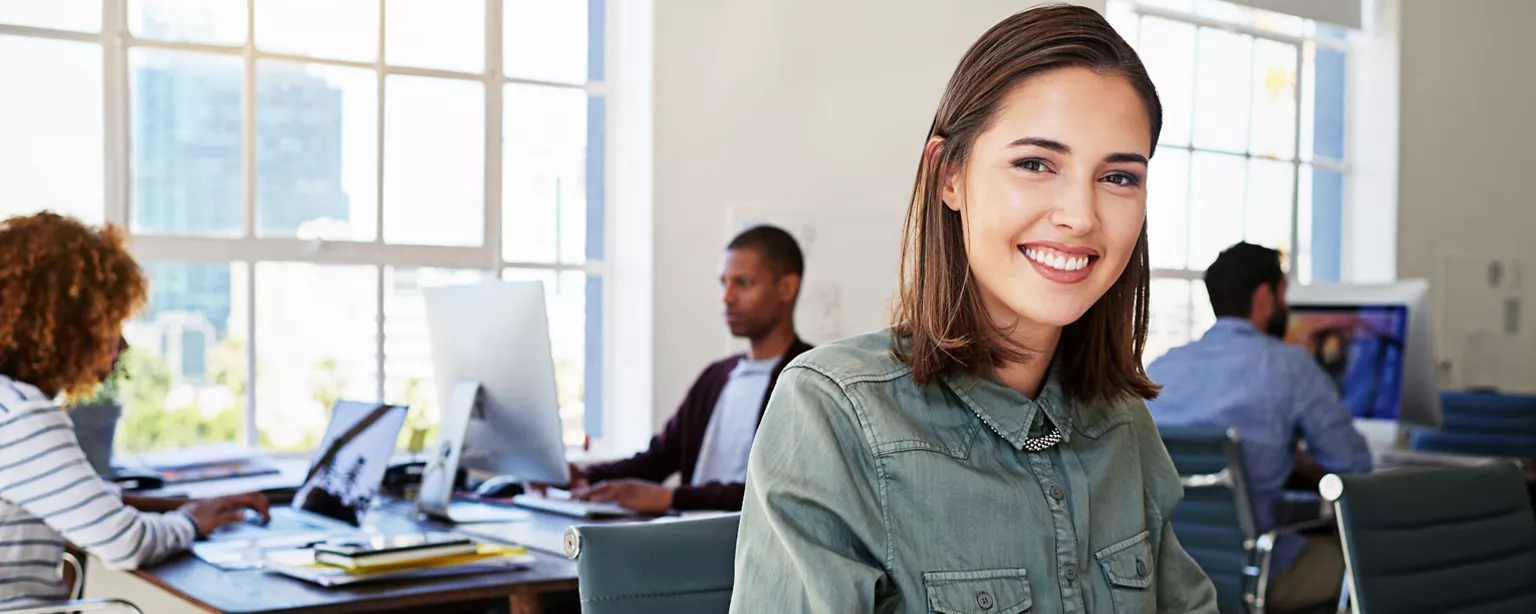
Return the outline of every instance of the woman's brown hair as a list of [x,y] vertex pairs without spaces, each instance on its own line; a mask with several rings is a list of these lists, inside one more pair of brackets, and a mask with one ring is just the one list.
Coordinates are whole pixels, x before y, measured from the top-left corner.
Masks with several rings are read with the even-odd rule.
[[49,395],[63,393],[74,399],[88,395],[113,368],[123,322],[139,310],[147,298],[147,279],[126,248],[122,232],[114,227],[93,228],[67,217],[48,212],[0,221],[0,374],[34,385]]
[[[1021,11],[991,28],[965,53],[944,92],[930,130],[928,141],[940,140],[936,147],[926,148],[918,168],[903,238],[900,291],[894,313],[896,356],[912,368],[915,380],[923,384],[956,369],[987,377],[998,365],[1029,360],[1034,352],[1015,343],[987,315],[968,265],[961,214],[942,204],[942,179],[963,169],[977,136],[986,130],[1005,96],[1027,78],[1056,69],[1076,66],[1127,79],[1143,100],[1149,117],[1152,140],[1149,150],[1154,150],[1161,125],[1161,107],[1155,88],[1136,53],[1101,15],[1084,7],[1053,5]],[[1154,398],[1159,388],[1147,378],[1141,360],[1148,328],[1149,263],[1145,223],[1126,269],[1108,291],[1080,319],[1064,328],[1056,353],[1057,378],[1070,398],[1092,401],[1131,397]]]

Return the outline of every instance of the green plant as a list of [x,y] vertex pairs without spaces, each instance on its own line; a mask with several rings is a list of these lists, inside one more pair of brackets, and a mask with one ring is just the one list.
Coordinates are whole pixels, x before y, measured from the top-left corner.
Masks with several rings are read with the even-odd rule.
[[91,394],[75,403],[76,406],[88,406],[116,404],[120,402],[120,394],[123,383],[132,379],[126,365],[126,361],[120,360],[114,366],[113,370]]

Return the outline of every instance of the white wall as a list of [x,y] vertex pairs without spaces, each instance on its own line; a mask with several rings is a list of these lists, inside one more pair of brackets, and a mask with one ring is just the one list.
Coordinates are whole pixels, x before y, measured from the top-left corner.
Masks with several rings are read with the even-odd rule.
[[[1513,342],[1513,386],[1519,389],[1536,392],[1536,336],[1529,332],[1536,323],[1536,196],[1536,153],[1532,153],[1536,138],[1536,72],[1530,66],[1529,37],[1536,20],[1536,3],[1529,0],[1402,0],[1400,167],[1397,256],[1399,276],[1430,278],[1438,307],[1446,312],[1447,258],[1523,259],[1525,271],[1521,317],[1523,335]],[[1452,349],[1459,340],[1448,332],[1447,318],[1443,317],[1436,345],[1444,358],[1458,359]],[[1448,312],[1451,325],[1468,314]]]
[[[944,84],[964,50],[989,26],[1034,2],[1014,0],[661,0],[655,5],[654,301],[654,411],[657,425],[666,420],[702,367],[723,355],[723,323],[717,282],[719,255],[728,237],[732,209],[782,207],[798,210],[851,209],[899,218],[903,215],[924,139]],[[870,264],[865,276],[895,280],[897,259],[894,240],[884,265]],[[830,233],[859,233],[858,225],[821,226],[821,241]],[[845,321],[849,333],[880,327],[884,322]],[[842,299],[879,303],[879,294]],[[1103,10],[1104,0],[1081,3]]]

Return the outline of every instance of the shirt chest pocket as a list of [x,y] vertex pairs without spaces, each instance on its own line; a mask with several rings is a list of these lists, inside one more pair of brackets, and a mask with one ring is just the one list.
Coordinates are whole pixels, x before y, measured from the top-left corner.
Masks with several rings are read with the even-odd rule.
[[1155,579],[1154,561],[1149,532],[1143,532],[1135,536],[1099,551],[1094,555],[1110,586],[1116,613],[1135,613],[1153,611],[1156,607],[1156,591],[1151,589]]
[[933,572],[922,574],[927,591],[929,611],[942,614],[1017,614],[1031,611],[1032,599],[1025,569],[998,569],[992,570],[961,572]]

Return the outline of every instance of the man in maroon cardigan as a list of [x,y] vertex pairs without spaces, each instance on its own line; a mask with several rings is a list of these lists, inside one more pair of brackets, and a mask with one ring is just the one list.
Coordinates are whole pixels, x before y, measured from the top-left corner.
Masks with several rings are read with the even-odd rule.
[[[810,348],[796,336],[792,315],[804,271],[803,253],[785,230],[763,225],[745,231],[728,245],[723,259],[721,279],[726,322],[733,335],[750,340],[749,353],[726,358],[707,367],[691,387],[675,415],[651,441],[648,449],[629,459],[572,470],[573,496],[594,501],[611,501],[637,511],[660,514],[669,510],[741,510],[747,459],[751,441],[777,377],[788,362]],[[675,489],[661,484],[675,473],[681,480]]]

